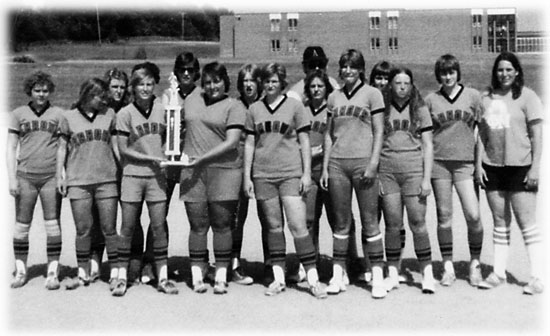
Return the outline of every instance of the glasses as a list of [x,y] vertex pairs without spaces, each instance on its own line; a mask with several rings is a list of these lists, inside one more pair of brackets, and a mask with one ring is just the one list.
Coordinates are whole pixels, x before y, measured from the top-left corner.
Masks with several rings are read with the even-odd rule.
[[192,67],[182,67],[177,70],[181,73],[189,72],[188,73],[196,72],[194,71],[196,70]]

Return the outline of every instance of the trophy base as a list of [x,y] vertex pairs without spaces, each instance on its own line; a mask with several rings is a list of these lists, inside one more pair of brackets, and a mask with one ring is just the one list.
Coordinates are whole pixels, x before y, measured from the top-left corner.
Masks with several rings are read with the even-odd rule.
[[189,164],[188,162],[180,161],[162,161],[160,164],[161,167],[174,166],[188,166]]

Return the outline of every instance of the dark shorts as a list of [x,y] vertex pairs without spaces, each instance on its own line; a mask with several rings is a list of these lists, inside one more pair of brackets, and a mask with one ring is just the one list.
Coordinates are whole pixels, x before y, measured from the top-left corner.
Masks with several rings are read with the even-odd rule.
[[483,164],[483,168],[485,171],[487,177],[487,181],[485,181],[485,190],[492,191],[529,191],[536,192],[538,187],[527,189],[524,180],[531,166],[508,166],[500,167]]
[[287,196],[300,196],[300,185],[301,179],[296,177],[292,178],[284,177],[286,178],[260,178],[254,179],[254,186],[255,196],[257,200],[266,200],[271,199],[277,197],[281,198]]

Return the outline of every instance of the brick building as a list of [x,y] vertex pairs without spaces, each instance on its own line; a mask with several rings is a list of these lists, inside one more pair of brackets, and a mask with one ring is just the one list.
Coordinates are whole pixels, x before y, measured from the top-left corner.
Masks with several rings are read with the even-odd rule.
[[357,10],[337,12],[289,12],[267,13],[240,13],[222,16],[220,20],[220,56],[226,58],[271,59],[299,59],[305,47],[309,45],[321,45],[330,57],[335,57],[347,48],[357,48],[366,55],[390,60],[404,58],[413,59],[434,58],[445,52],[449,52],[459,56],[485,55],[506,50],[517,52],[543,52],[548,38],[540,31],[518,31],[522,24],[515,8],[506,9],[442,9],[433,10],[415,9],[387,9]]

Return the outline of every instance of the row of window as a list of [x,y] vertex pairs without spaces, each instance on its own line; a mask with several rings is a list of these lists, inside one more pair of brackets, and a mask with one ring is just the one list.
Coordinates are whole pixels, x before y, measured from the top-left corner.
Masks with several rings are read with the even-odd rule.
[[[369,28],[372,30],[376,30],[380,29],[380,17],[378,16],[373,16],[375,17],[370,17],[369,24]],[[388,29],[390,30],[394,30],[398,29],[398,17],[396,16],[391,16],[393,17],[388,17],[387,24]]]
[[[375,38],[371,38],[370,45],[370,50],[373,51],[380,50],[381,48],[381,42],[379,37],[373,37]],[[388,49],[391,50],[398,50],[398,38],[396,37],[390,37],[388,40]]]

